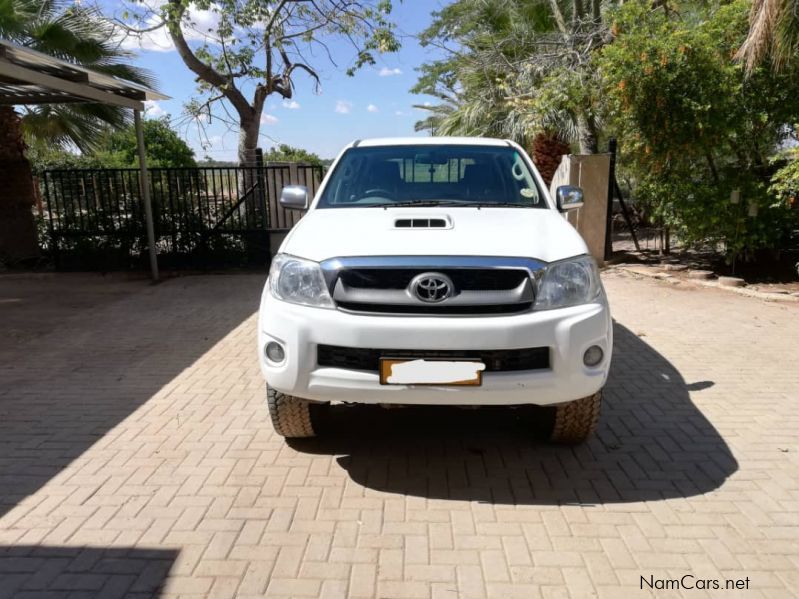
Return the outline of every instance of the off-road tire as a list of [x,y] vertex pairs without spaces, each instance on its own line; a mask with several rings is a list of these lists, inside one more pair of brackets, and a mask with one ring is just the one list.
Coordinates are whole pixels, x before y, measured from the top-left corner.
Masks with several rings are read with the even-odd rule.
[[276,432],[283,437],[291,438],[314,437],[315,433],[311,419],[310,404],[307,400],[282,393],[267,386],[267,403],[272,423]]
[[594,394],[559,406],[555,406],[554,421],[550,438],[552,442],[568,444],[576,444],[584,442],[594,431],[598,423],[602,399],[602,389]]

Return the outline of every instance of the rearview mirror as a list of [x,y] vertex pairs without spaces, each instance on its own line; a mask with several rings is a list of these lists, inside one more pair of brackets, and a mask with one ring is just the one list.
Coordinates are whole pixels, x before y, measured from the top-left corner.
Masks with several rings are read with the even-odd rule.
[[282,188],[281,195],[279,201],[281,206],[287,209],[294,210],[306,210],[309,206],[309,196],[307,187],[299,185],[290,185]]
[[420,153],[415,155],[414,162],[417,164],[444,165],[449,163],[450,157],[439,152],[431,152],[429,153]]
[[558,187],[556,191],[556,198],[557,208],[560,212],[564,212],[580,208],[584,205],[584,195],[582,189],[579,187],[566,185]]

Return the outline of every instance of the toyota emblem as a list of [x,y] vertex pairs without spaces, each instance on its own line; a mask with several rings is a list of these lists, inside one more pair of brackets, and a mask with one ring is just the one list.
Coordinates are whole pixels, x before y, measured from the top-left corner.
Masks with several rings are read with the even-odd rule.
[[452,296],[454,290],[454,286],[452,280],[444,274],[432,272],[419,275],[412,280],[409,289],[412,295],[424,302],[429,303],[435,303],[440,302]]

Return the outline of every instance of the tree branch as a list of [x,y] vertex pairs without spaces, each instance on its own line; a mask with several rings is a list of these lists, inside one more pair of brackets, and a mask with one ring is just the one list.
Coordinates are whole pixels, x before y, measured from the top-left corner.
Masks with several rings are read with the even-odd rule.
[[550,6],[558,28],[562,34],[567,35],[568,32],[563,14],[558,5],[556,0],[550,0]]
[[170,0],[170,4],[176,9],[171,21],[167,19],[167,30],[179,55],[188,68],[204,81],[217,88],[231,103],[242,118],[252,118],[253,112],[252,108],[244,96],[235,86],[232,80],[198,58],[191,50],[184,36],[180,26],[180,21],[185,10],[180,0]]

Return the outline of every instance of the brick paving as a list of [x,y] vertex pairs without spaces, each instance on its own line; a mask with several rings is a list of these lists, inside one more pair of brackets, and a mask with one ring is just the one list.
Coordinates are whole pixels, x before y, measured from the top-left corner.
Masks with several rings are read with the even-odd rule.
[[[541,414],[532,410],[335,409],[324,424],[329,436],[286,445],[272,430],[264,405],[263,387],[254,357],[255,311],[263,275],[184,277],[153,287],[140,282],[67,310],[48,312],[16,306],[13,326],[24,333],[26,316],[35,334],[0,337],[0,597],[204,597],[561,598],[648,596],[640,587],[640,576],[668,579],[688,574],[704,579],[750,578],[748,591],[661,591],[658,597],[799,597],[799,438],[798,307],[608,273],[606,283],[617,322],[614,360],[600,431],[590,443],[576,448],[547,446],[535,434]],[[0,323],[5,330],[3,306],[14,303],[15,279],[0,277]],[[80,279],[64,280],[65,289],[42,287],[55,305],[73,294]]]

